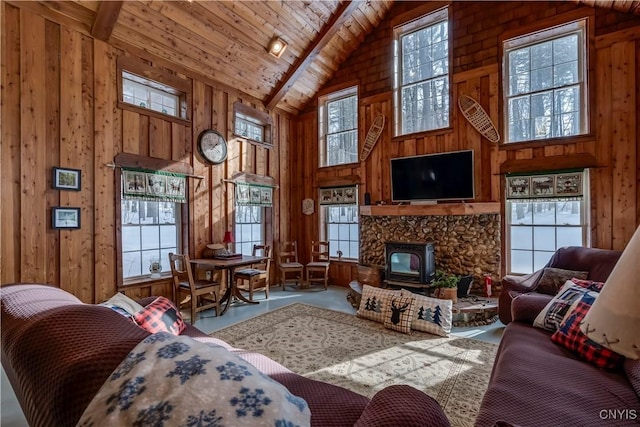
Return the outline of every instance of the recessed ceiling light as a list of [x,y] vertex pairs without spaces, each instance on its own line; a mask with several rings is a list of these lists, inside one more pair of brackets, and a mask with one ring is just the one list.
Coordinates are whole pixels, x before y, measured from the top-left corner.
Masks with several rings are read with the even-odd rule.
[[268,48],[268,52],[276,58],[280,58],[286,49],[288,45],[284,40],[279,37],[275,36],[270,42]]

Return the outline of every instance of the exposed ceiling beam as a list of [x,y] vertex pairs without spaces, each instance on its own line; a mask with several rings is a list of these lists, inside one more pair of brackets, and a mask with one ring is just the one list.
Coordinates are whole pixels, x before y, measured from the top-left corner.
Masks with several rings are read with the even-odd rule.
[[121,9],[123,1],[116,1],[104,0],[100,2],[97,10],[96,17],[91,30],[91,35],[95,38],[107,42],[111,35]]
[[338,8],[321,30],[315,40],[298,59],[289,70],[270,95],[265,99],[264,103],[267,107],[267,109],[272,110],[294,84],[297,79],[306,69],[339,29],[352,14],[362,1],[359,0],[355,1],[346,1],[340,4]]

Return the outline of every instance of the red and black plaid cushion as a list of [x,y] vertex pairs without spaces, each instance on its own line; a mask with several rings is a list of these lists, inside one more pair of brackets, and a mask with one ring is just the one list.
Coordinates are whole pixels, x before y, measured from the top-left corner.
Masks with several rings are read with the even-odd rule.
[[172,301],[164,297],[158,297],[140,311],[134,315],[134,321],[142,328],[151,333],[164,332],[168,332],[178,336],[186,327],[181,314]]
[[569,313],[558,329],[551,337],[552,341],[574,352],[581,358],[601,368],[610,369],[615,369],[621,366],[624,360],[624,357],[602,346],[588,338],[580,329],[580,325],[596,298],[586,293],[570,313]]
[[604,286],[604,282],[600,282],[589,280],[584,279],[572,278],[571,281],[577,285],[584,288],[591,290],[589,291],[600,292]]

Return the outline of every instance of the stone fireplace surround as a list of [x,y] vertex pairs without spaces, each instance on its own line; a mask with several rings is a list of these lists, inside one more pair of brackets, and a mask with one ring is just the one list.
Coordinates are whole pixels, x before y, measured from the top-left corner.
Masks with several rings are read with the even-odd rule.
[[378,215],[372,216],[364,215],[360,216],[360,265],[385,266],[384,250],[386,241],[419,242],[434,242],[436,269],[459,275],[471,274],[473,278],[471,293],[484,295],[484,274],[491,274],[495,285],[499,277],[501,259],[500,230],[500,214],[494,213],[483,214],[443,215],[404,215],[392,216]]

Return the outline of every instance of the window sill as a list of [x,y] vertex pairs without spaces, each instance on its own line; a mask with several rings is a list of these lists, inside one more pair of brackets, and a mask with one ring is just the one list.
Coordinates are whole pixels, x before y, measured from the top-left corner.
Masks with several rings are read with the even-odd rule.
[[192,122],[190,120],[166,114],[149,109],[141,107],[122,101],[118,101],[117,105],[120,109],[132,111],[140,114],[155,117],[164,120],[177,123],[185,126],[190,127]]
[[336,257],[330,257],[330,261],[331,263],[340,264],[358,264],[358,260],[353,258],[342,258],[340,259]]
[[452,134],[454,131],[453,127],[449,126],[449,127],[439,129],[417,132],[418,133],[405,134],[392,137],[391,142],[401,142],[406,140],[413,139],[423,138],[429,136],[435,136],[448,134]]

